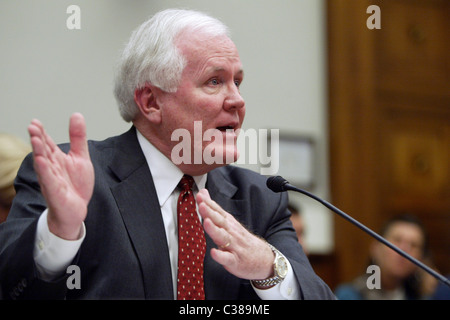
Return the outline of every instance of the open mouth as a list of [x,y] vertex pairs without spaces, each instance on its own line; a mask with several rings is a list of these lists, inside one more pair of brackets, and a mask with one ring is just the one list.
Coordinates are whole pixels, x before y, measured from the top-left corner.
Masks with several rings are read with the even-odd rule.
[[215,128],[220,131],[225,132],[228,130],[234,130],[234,127],[229,125],[230,126],[222,126]]

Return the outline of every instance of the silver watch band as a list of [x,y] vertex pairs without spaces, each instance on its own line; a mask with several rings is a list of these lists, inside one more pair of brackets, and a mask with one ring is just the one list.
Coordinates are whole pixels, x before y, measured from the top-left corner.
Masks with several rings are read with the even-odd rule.
[[253,284],[258,288],[268,288],[273,286],[281,282],[283,279],[279,277],[275,276],[267,279],[259,280],[252,280]]
[[[258,280],[251,280],[254,286],[261,289],[268,288],[272,287],[279,283],[283,281],[285,279],[280,277],[275,273],[275,276],[266,279]],[[274,253],[275,257],[274,261],[275,261],[279,258],[277,257],[283,256],[280,251],[275,248],[275,247],[268,243],[269,246]]]

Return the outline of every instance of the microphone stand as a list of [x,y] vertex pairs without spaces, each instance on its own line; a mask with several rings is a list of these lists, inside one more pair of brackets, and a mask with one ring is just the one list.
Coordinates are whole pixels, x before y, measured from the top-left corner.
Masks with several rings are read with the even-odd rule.
[[320,198],[309,192],[296,187],[290,184],[286,181],[281,188],[285,191],[289,190],[299,192],[319,202],[345,219],[367,233],[374,238],[387,246],[425,271],[448,286],[450,287],[450,281],[446,278],[437,272],[418,260],[414,258],[385,239],[341,210],[336,207],[328,202]]

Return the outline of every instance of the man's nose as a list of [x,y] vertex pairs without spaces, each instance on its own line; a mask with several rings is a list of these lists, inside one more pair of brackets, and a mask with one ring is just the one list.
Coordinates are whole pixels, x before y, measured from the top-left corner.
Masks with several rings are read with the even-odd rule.
[[227,97],[225,98],[224,105],[224,109],[228,111],[230,110],[243,108],[245,106],[245,102],[243,98],[240,93],[239,88],[234,84],[230,85],[227,93]]

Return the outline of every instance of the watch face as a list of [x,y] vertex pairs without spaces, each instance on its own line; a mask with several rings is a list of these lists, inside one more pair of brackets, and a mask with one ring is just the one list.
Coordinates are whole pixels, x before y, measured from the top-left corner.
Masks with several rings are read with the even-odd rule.
[[285,258],[283,257],[279,257],[281,258],[277,259],[276,265],[276,269],[279,277],[284,278],[285,278],[286,275],[288,270],[287,269],[287,263]]

